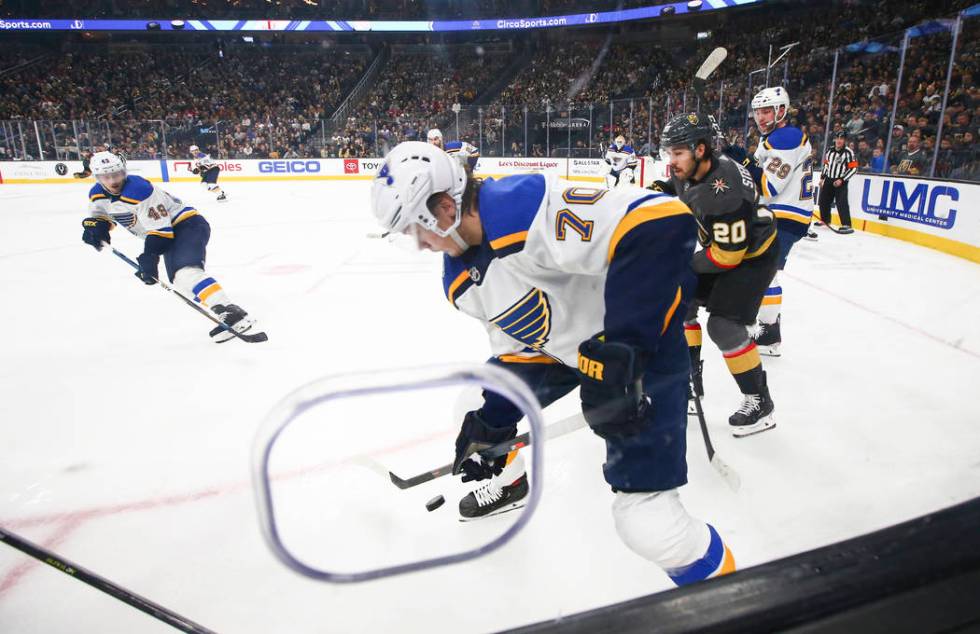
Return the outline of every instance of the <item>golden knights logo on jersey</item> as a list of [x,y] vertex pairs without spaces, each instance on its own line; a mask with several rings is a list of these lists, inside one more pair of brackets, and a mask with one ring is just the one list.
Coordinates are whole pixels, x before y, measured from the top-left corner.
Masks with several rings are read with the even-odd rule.
[[532,348],[537,349],[547,343],[551,328],[551,308],[547,294],[538,289],[533,289],[500,314],[492,318],[489,322],[500,328],[503,332]]

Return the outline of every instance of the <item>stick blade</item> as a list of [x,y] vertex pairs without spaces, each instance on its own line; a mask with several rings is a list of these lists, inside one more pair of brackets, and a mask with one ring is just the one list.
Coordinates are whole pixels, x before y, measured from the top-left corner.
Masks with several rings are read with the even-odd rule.
[[726,463],[716,453],[710,460],[711,465],[726,483],[733,492],[739,491],[741,484],[740,477],[737,472]]
[[728,51],[723,47],[717,47],[710,53],[694,76],[699,79],[706,80],[727,57]]

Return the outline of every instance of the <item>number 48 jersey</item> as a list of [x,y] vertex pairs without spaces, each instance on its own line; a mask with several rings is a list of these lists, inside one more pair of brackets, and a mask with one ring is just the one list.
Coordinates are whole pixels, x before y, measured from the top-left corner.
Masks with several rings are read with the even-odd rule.
[[781,230],[787,229],[797,233],[804,231],[809,227],[813,211],[813,195],[812,172],[813,168],[812,149],[808,136],[797,127],[785,126],[777,129],[762,139],[755,153],[755,158],[762,172],[760,185],[761,203],[774,212]]
[[90,216],[104,218],[115,224],[121,225],[134,235],[140,238],[155,236],[173,239],[175,225],[199,213],[194,208],[186,205],[179,199],[162,190],[155,188],[149,181],[139,176],[129,175],[119,195],[112,194],[103,188],[101,184],[97,184],[90,190],[88,212]]

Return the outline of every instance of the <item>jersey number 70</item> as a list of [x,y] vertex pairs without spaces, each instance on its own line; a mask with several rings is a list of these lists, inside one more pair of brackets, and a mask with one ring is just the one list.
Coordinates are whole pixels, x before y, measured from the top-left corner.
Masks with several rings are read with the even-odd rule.
[[[566,239],[568,228],[580,236],[581,241],[586,242],[591,240],[594,228],[594,221],[582,219],[569,209],[560,209],[556,216],[556,240],[562,241]],[[580,187],[567,188],[563,193],[563,200],[568,203],[583,205],[591,205],[598,201],[608,190]]]

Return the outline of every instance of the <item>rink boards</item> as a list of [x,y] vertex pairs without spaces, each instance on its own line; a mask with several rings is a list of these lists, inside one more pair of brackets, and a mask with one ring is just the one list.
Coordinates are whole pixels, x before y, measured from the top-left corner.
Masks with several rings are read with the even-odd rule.
[[[980,184],[871,174],[857,174],[850,180],[849,197],[853,222],[856,229],[915,243],[980,263]],[[256,159],[219,161],[222,182],[249,181],[299,181],[306,180],[343,181],[370,180],[383,163],[380,158],[347,158],[343,159]],[[569,180],[604,183],[608,167],[601,159],[579,158],[488,158],[480,158],[476,171],[483,177],[499,177],[516,174],[545,173]],[[81,161],[46,161],[42,162],[0,162],[0,184],[67,184],[80,182],[71,175],[81,169]],[[128,171],[156,182],[197,182],[200,178],[191,172],[193,166],[190,160],[162,160],[132,160],[127,163]],[[639,162],[639,184],[647,186],[656,180],[666,178],[665,164],[647,157]]]

